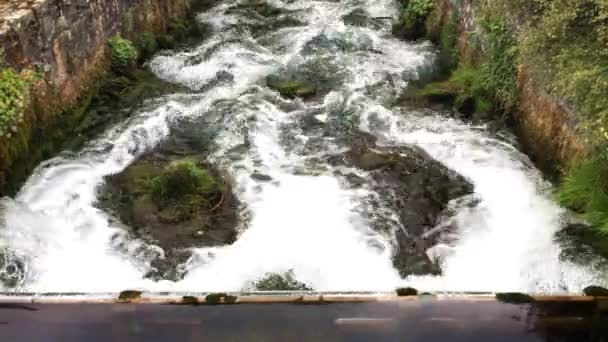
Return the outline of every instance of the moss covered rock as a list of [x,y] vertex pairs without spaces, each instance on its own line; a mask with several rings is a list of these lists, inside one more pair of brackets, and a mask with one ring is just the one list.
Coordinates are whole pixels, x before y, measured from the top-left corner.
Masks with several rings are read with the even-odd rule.
[[281,96],[292,99],[295,98],[300,98],[307,99],[315,96],[316,92],[314,85],[307,81],[284,78],[277,76],[272,75],[267,77],[266,81],[268,86],[272,89],[275,90],[281,94]]
[[234,243],[237,234],[236,229],[238,221],[238,202],[230,190],[230,186],[220,172],[204,161],[204,156],[194,156],[186,158],[179,154],[169,154],[165,151],[159,150],[140,159],[121,173],[107,178],[107,185],[101,189],[100,206],[108,210],[129,226],[130,235],[160,247],[164,250],[165,257],[154,260],[152,264],[154,268],[148,276],[152,278],[178,280],[182,275],[179,268],[190,256],[189,247],[218,246]]
[[415,40],[426,37],[427,31],[426,23],[427,19],[434,9],[435,4],[435,0],[400,0],[403,9],[400,15],[399,21],[393,26],[393,33],[400,38],[408,40]]
[[250,288],[254,290],[261,291],[310,291],[313,289],[301,282],[296,279],[293,272],[291,270],[283,274],[273,273],[269,273],[260,279],[251,284]]

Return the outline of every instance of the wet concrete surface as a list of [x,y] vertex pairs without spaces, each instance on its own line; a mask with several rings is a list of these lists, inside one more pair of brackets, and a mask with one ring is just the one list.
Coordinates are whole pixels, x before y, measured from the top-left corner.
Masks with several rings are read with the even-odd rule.
[[494,341],[608,341],[608,306],[606,301],[582,297],[549,298],[528,303],[513,304],[485,298],[454,298],[440,299],[421,297],[378,300],[285,301],[259,300],[241,301],[231,305],[188,305],[157,301],[153,303],[70,303],[59,300],[57,304],[16,301],[0,303],[0,341],[6,341],[268,341],[447,341],[456,342]]

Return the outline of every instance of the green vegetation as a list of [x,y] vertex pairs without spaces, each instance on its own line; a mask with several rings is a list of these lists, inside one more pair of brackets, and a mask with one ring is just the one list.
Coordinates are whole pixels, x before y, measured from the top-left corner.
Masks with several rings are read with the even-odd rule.
[[433,10],[435,6],[434,0],[401,0],[401,4],[403,8],[399,21],[393,28],[393,32],[397,35],[403,38],[412,40],[424,37],[426,34],[426,23],[427,19]]
[[271,273],[266,274],[263,278],[255,282],[252,287],[256,290],[261,291],[311,291],[312,289],[304,283],[298,281],[295,277],[293,272],[291,270],[283,274]]
[[[430,24],[439,19],[435,17],[430,17],[427,21],[427,36],[430,40],[438,42],[440,48],[437,63],[440,74],[445,74],[456,67],[459,63],[458,38],[459,31],[458,22],[458,13],[451,16],[446,24],[442,27],[438,37],[433,37],[433,32],[431,26],[437,27],[437,23]],[[437,11],[435,10],[432,12],[436,15]]]
[[315,95],[316,91],[313,85],[312,85],[307,82],[298,80],[290,79],[286,79],[270,75],[267,79],[267,85],[272,89],[276,90],[283,96],[287,98],[295,98],[297,97],[306,99],[311,97]]
[[404,95],[404,99],[418,104],[429,105],[437,103],[442,104],[464,115],[470,115],[474,113],[487,113],[495,111],[495,100],[494,95],[489,89],[485,81],[483,69],[462,65],[452,72],[449,80],[438,81],[425,84],[421,86],[416,84],[409,88]]
[[186,197],[203,195],[214,189],[216,183],[213,177],[205,170],[198,167],[194,161],[186,160],[182,160],[168,166],[166,170],[159,176],[152,180],[151,193],[153,200],[164,205],[177,201],[183,201]]
[[424,75],[406,91],[403,98],[411,102],[425,104],[442,103],[461,113],[480,112],[508,115],[517,110],[519,98],[518,85],[518,67],[523,64],[535,81],[582,116],[579,126],[589,149],[588,157],[571,164],[557,190],[557,198],[561,204],[579,213],[602,234],[608,234],[608,128],[608,2],[604,0],[482,0],[475,2],[475,11],[479,25],[476,31],[467,33],[467,42],[474,51],[483,52],[479,55],[458,56],[459,23],[457,11],[445,13],[445,9],[419,1],[402,0],[403,11],[394,31],[396,35],[409,40],[425,37],[440,47],[435,75]]
[[134,44],[129,39],[122,38],[120,34],[116,34],[109,42],[112,66],[115,71],[122,72],[126,68],[135,66],[138,59],[139,55],[138,51]]
[[[439,51],[435,70],[432,76],[427,76],[408,89],[405,98],[420,103],[439,103],[453,107],[456,111],[466,115],[474,113],[496,113],[503,114],[511,112],[516,106],[518,97],[517,84],[517,43],[513,31],[497,17],[483,16],[481,30],[473,38],[484,42],[485,57],[479,61],[462,61],[459,55],[459,14],[456,10],[446,19],[440,12],[440,8],[424,1],[408,1],[398,26],[403,28],[412,34],[401,36],[407,39],[417,39],[421,35],[439,45]],[[421,29],[411,30],[412,23]]]
[[606,129],[608,125],[608,67],[608,2],[604,0],[581,0],[577,1],[559,0],[533,0],[532,3],[536,9],[533,15],[529,16],[526,29],[521,35],[521,60],[533,66],[535,74],[547,86],[549,90],[567,101],[580,113],[585,116],[587,129],[593,144],[605,145],[608,141]]
[[144,31],[139,37],[136,42],[136,46],[139,52],[139,56],[141,60],[144,60],[151,57],[160,47],[156,35],[150,31]]
[[17,132],[19,126],[22,122],[24,118],[24,110],[29,97],[29,85],[26,79],[10,68],[0,70],[0,138],[9,138]]
[[598,228],[600,233],[604,234],[608,234],[608,160],[604,154],[589,158],[578,163],[573,166],[564,179],[557,191],[557,197],[560,203],[581,214],[583,218],[591,224]]
[[516,108],[518,96],[517,83],[517,44],[512,32],[504,23],[487,20],[483,22],[484,41],[486,41],[486,59],[482,64],[480,68],[481,88],[489,97],[494,99],[501,108],[504,114],[510,112]]
[[587,158],[572,164],[558,188],[557,197],[561,204],[579,213],[588,222],[597,228],[599,233],[608,235],[608,69],[608,2],[604,0],[542,0],[520,1],[515,7],[509,0],[496,1],[507,9],[508,18],[512,21],[518,20],[523,22],[518,38],[519,48],[519,62],[528,65],[535,78],[551,93],[566,101],[576,112],[582,114],[581,130],[584,134],[590,150]]

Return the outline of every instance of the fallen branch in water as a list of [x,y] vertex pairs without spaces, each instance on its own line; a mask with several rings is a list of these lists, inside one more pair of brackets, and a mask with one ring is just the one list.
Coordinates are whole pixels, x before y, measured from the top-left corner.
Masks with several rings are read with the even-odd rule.
[[222,204],[224,200],[224,195],[225,194],[221,193],[221,197],[219,202],[209,211],[212,212],[219,208]]

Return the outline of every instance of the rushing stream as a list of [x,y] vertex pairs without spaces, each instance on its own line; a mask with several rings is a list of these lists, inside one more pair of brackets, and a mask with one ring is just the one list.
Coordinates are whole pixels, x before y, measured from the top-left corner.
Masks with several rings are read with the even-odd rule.
[[[296,279],[319,291],[385,291],[408,285],[426,290],[477,291],[575,292],[590,284],[606,284],[598,265],[580,266],[560,259],[560,247],[553,240],[566,213],[551,201],[550,189],[508,133],[493,134],[483,125],[475,126],[436,112],[410,110],[393,106],[397,96],[419,69],[432,65],[433,51],[429,44],[408,44],[391,36],[391,19],[398,14],[395,0],[289,1],[274,0],[269,3],[283,10],[280,21],[271,25],[268,18],[233,9],[235,1],[224,1],[198,18],[212,25],[213,33],[193,49],[160,53],[148,65],[160,78],[187,86],[193,91],[147,101],[136,116],[112,128],[77,152],[64,153],[40,165],[14,199],[4,199],[1,204],[0,247],[11,251],[0,256],[1,273],[20,272],[18,285],[8,291],[73,292],[103,292],[137,288],[155,291],[238,291],[268,272],[292,272]],[[119,173],[170,135],[173,127],[183,120],[192,120],[214,132],[211,161],[229,174],[242,207],[239,239],[230,246],[198,248],[183,268],[187,270],[182,281],[154,281],[145,277],[150,265],[145,242],[127,237],[121,223],[97,205],[98,189],[108,175]],[[393,223],[392,229],[402,229],[387,207],[382,211],[369,205],[369,198],[384,196],[366,185],[355,187],[338,175],[347,167],[328,164],[326,156],[344,151],[339,126],[345,122],[378,137],[378,145],[395,146],[413,143],[473,183],[475,203],[455,199],[440,225],[453,225],[457,228],[440,243],[426,251],[441,260],[443,274],[401,277],[391,261],[393,246],[390,234],[382,234],[371,228],[375,219]],[[265,85],[266,76],[291,70],[310,70],[324,75],[329,94],[307,101],[283,98]],[[342,17],[358,9],[364,9],[369,17],[357,25],[345,25]],[[270,182],[250,176],[258,171],[272,178]],[[364,171],[353,170],[369,183]]]

